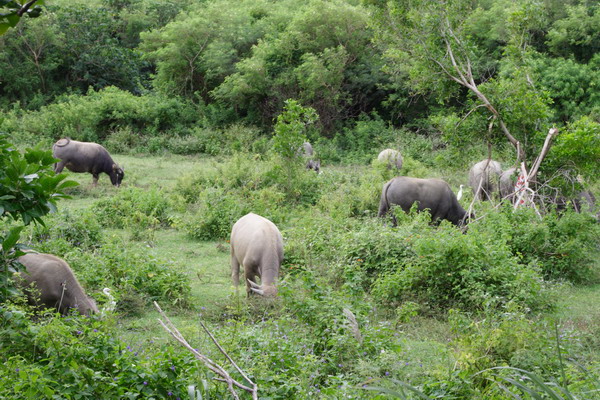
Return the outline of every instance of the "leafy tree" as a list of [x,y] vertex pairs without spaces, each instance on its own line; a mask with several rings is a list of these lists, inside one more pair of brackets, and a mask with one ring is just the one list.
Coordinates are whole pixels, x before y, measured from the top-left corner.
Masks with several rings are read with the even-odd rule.
[[29,148],[22,154],[8,141],[5,134],[0,133],[0,217],[8,231],[0,237],[1,242],[0,264],[2,268],[0,272],[0,301],[5,300],[14,290],[10,284],[11,275],[18,269],[15,259],[22,254],[21,246],[17,244],[20,233],[24,226],[33,222],[43,224],[42,217],[48,213],[56,210],[56,203],[58,199],[66,197],[63,190],[69,187],[77,185],[75,181],[64,181],[66,175],[61,174],[55,175],[53,171],[53,165],[55,161],[50,152],[42,150],[40,146]]
[[236,73],[229,76],[213,93],[216,99],[235,108],[241,116],[248,116],[268,125],[283,106],[285,100],[291,97],[298,99],[318,112],[320,122],[328,132],[341,121],[374,108],[382,101],[384,92],[377,85],[385,80],[380,70],[382,63],[378,51],[371,42],[373,32],[369,25],[370,15],[364,7],[352,5],[344,1],[312,1],[292,15],[291,19],[281,32],[274,32],[266,36],[252,50],[252,55],[236,64]]
[[0,38],[0,43],[3,49],[0,53],[0,76],[2,76],[2,83],[0,89],[3,101],[8,102],[20,101],[26,107],[38,92],[47,97],[55,92],[64,90],[64,83],[58,83],[65,76],[59,76],[57,72],[64,60],[64,45],[65,37],[58,29],[54,14],[46,13],[34,21],[24,21]]
[[[470,18],[476,12],[475,3],[455,0],[441,3],[425,1],[389,4],[379,12],[382,41],[388,45],[387,58],[390,62],[389,72],[404,74],[414,92],[434,96],[443,104],[467,92],[469,110],[460,112],[465,115],[454,119],[454,134],[463,135],[458,127],[468,116],[482,112],[479,123],[472,134],[490,143],[502,136],[516,149],[519,160],[532,164],[531,179],[535,179],[536,172],[548,146],[542,151],[543,137],[551,115],[548,96],[532,82],[528,61],[530,57],[529,39],[532,26],[537,26],[535,4],[531,1],[517,3],[507,12],[505,21],[507,33],[499,74],[489,60],[486,52],[470,33],[473,29]],[[543,155],[534,158],[541,150]]]
[[140,46],[145,58],[155,63],[157,70],[153,86],[164,93],[182,95],[191,98],[197,94],[206,102],[210,101],[209,92],[219,85],[234,69],[235,63],[244,58],[272,24],[277,25],[277,13],[284,7],[279,3],[273,3],[263,0],[251,3],[226,0],[221,0],[202,4],[184,14],[161,29],[141,34],[142,42]]
[[572,56],[579,62],[587,62],[600,51],[600,16],[600,7],[597,3],[592,6],[587,6],[583,4],[567,7],[568,16],[555,22],[552,28],[548,33],[548,44],[549,48],[553,54],[567,58]]
[[39,16],[42,10],[40,6],[45,1],[41,0],[30,0],[26,2],[18,0],[0,0],[0,19],[0,35],[2,35],[11,27],[15,27],[24,15],[30,18],[35,18]]

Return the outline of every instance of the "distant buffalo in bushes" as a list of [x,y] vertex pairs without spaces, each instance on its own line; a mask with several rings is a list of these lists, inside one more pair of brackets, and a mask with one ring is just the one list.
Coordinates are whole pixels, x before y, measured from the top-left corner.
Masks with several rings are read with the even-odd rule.
[[461,226],[466,223],[467,213],[459,203],[454,193],[445,181],[438,179],[424,179],[408,177],[396,177],[389,181],[383,186],[378,214],[379,217],[384,217],[393,205],[397,205],[401,207],[403,211],[408,212],[414,203],[417,203],[417,210],[422,211],[428,209],[431,215],[433,223],[445,219],[457,226]]
[[499,180],[502,170],[500,163],[496,161],[486,159],[475,164],[469,171],[469,184],[472,189],[476,200],[491,200],[493,193],[499,193]]
[[74,141],[68,138],[64,138],[57,141],[53,146],[53,156],[60,160],[54,167],[55,173],[61,173],[64,167],[73,172],[87,172],[93,174],[93,185],[96,187],[100,173],[106,173],[111,178],[111,183],[115,186],[120,186],[124,176],[124,170],[116,164],[106,149],[102,146],[95,143]]
[[388,168],[395,168],[399,170],[401,169],[403,164],[403,160],[402,156],[399,151],[392,149],[385,149],[379,153],[377,160],[387,164]]
[[516,174],[517,170],[516,168],[512,167],[503,172],[500,176],[499,187],[501,197],[508,200],[513,204],[515,200],[515,186],[518,175]]
[[308,142],[304,142],[300,147],[296,153],[306,159],[305,167],[309,170],[313,170],[318,173],[320,172],[320,160],[315,160],[312,158],[314,155],[314,151],[312,145]]

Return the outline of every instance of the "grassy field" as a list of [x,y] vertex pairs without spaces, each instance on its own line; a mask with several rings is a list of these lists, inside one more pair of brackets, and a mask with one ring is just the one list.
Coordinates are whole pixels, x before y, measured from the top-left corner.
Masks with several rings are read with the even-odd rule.
[[[201,319],[209,325],[225,348],[237,348],[244,336],[267,335],[264,329],[272,329],[272,323],[278,324],[279,335],[301,335],[302,330],[311,328],[292,321],[282,305],[281,299],[266,302],[261,299],[246,299],[244,287],[238,291],[232,286],[230,275],[229,246],[226,240],[202,241],[189,237],[179,226],[189,218],[189,209],[182,207],[170,211],[173,223],[169,227],[159,226],[144,239],[133,240],[129,229],[110,228],[104,229],[104,234],[121,238],[129,249],[138,249],[148,256],[167,261],[175,269],[184,271],[191,285],[190,303],[183,306],[162,305],[174,322],[193,344],[214,353],[214,349],[197,322]],[[416,314],[405,320],[396,317],[388,311],[374,311],[368,321],[376,335],[380,327],[390,334],[388,345],[395,350],[391,352],[382,350],[375,359],[352,360],[352,380],[362,380],[366,384],[374,382],[377,377],[385,378],[391,371],[395,378],[410,382],[426,382],[432,376],[453,378],[464,354],[455,341],[458,333],[452,329],[446,318],[440,315]],[[222,160],[202,157],[166,156],[145,155],[118,155],[114,158],[125,168],[125,178],[120,188],[114,188],[106,175],[102,175],[97,187],[92,187],[90,175],[69,173],[69,178],[78,181],[81,185],[71,190],[72,198],[59,203],[59,213],[80,212],[92,208],[96,202],[113,197],[133,187],[145,190],[162,189],[164,193],[172,193],[178,184],[207,169],[215,169]],[[558,323],[561,331],[592,337],[600,331],[600,314],[595,306],[600,298],[600,286],[583,286],[563,285],[554,291],[558,299],[557,307],[535,318],[551,318]],[[118,336],[126,343],[137,349],[148,351],[159,350],[172,340],[157,322],[158,314],[151,305],[146,305],[132,315],[117,316]],[[329,179],[326,174],[343,175],[350,171],[365,173],[372,166],[344,166],[325,169],[324,179]],[[577,349],[586,353],[581,356],[589,360],[596,360],[598,352],[595,339]],[[453,175],[447,178],[456,185],[467,180],[466,176]],[[371,396],[355,389],[344,389],[341,393],[354,393],[358,398]],[[335,379],[342,379],[346,373],[340,362],[340,371]],[[243,335],[239,338],[231,336],[232,331]],[[468,194],[463,200],[467,208],[469,200]],[[298,220],[287,217],[288,224]],[[90,293],[97,298],[103,297],[98,293]],[[243,365],[253,360],[240,360]],[[479,340],[474,333],[471,340]],[[327,398],[341,398],[336,395]]]

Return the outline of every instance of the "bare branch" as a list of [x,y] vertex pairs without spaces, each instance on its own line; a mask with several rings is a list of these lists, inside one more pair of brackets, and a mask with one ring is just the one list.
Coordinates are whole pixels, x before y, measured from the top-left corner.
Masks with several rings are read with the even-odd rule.
[[227,383],[230,392],[234,399],[240,400],[234,386],[247,392],[251,393],[254,400],[258,399],[258,386],[252,382],[235,363],[218,343],[214,337],[209,331],[205,325],[201,323],[202,326],[220,350],[251,385],[253,387],[249,387],[232,378],[230,374],[225,369],[215,362],[192,347],[174,325],[162,310],[156,301],[154,304],[160,315],[164,318],[166,322],[159,319],[158,320],[165,330],[193,354],[198,359],[203,362],[205,366],[221,378],[215,378],[215,380]]

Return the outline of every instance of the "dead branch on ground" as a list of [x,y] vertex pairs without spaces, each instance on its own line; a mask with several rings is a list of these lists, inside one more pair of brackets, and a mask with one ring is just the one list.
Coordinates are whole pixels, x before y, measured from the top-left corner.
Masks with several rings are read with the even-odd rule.
[[215,338],[201,321],[201,325],[219,349],[248,383],[249,385],[242,384],[236,380],[220,365],[215,362],[192,347],[161,309],[157,302],[153,303],[166,322],[158,318],[158,320],[165,330],[169,333],[182,345],[186,348],[210,370],[220,377],[214,379],[226,383],[230,392],[234,399],[239,399],[235,387],[251,393],[254,400],[258,400],[258,387],[238,366],[231,358],[228,354],[219,344]]

